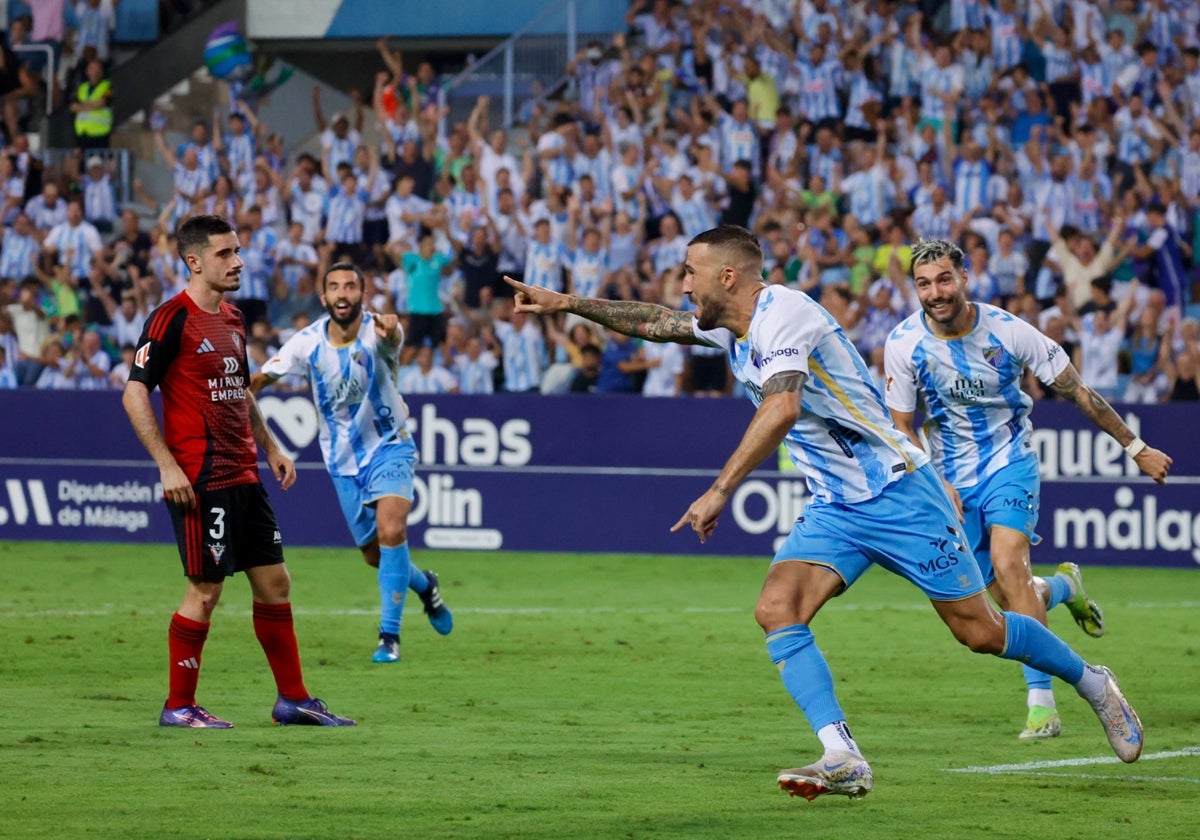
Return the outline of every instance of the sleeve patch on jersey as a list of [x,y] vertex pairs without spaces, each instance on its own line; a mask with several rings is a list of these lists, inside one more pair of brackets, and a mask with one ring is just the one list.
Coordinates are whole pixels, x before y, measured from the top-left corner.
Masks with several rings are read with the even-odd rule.
[[146,342],[136,351],[134,359],[135,366],[144,369],[149,359],[151,346],[151,342]]

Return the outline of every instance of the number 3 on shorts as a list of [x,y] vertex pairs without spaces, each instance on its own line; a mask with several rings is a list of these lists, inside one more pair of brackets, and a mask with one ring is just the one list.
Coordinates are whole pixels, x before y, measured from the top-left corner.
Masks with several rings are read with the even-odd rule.
[[223,538],[225,531],[225,525],[224,521],[225,515],[225,510],[220,507],[214,507],[209,510],[212,515],[212,526],[209,530],[209,536],[214,540],[219,540]]

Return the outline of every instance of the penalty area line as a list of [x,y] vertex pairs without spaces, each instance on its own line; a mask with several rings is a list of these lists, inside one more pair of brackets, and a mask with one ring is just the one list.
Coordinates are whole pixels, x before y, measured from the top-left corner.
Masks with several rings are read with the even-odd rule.
[[[1076,775],[1082,777],[1087,774],[1059,774],[1038,772],[1054,768],[1087,766],[1113,764],[1122,764],[1121,760],[1114,756],[1054,760],[983,766],[975,766],[960,768],[946,768],[946,772],[998,775],[1004,774],[1053,775],[1071,776]],[[1200,756],[1200,745],[1177,750],[1163,751],[1140,756],[1140,762],[1174,758]],[[1170,779],[1178,781],[1188,781],[1200,783],[1198,779]],[[1123,776],[1119,777],[1095,776],[1099,778],[1133,778]]]

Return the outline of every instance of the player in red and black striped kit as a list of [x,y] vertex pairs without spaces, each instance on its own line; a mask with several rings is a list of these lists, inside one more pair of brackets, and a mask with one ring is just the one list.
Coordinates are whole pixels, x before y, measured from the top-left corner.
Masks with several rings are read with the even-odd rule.
[[[233,725],[206,712],[195,700],[202,650],[225,577],[244,571],[252,588],[254,629],[273,672],[279,694],[271,716],[279,724],[354,725],[354,721],[333,714],[305,689],[289,600],[290,584],[275,516],[258,475],[257,447],[261,445],[274,475],[285,492],[296,480],[295,464],[278,449],[249,390],[244,327],[239,311],[224,301],[223,294],[239,289],[241,264],[237,234],[222,216],[193,216],[182,223],[177,234],[179,253],[189,269],[188,288],[151,313],[138,346],[123,401],[137,436],[158,465],[188,583],[182,603],[172,619],[168,635],[170,659],[169,693],[159,725],[196,728],[228,728]],[[149,396],[156,386],[162,391],[164,421],[160,430]]]

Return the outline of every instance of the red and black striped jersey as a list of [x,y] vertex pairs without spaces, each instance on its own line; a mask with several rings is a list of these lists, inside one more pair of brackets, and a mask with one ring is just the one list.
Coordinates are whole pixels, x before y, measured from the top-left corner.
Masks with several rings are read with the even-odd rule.
[[217,314],[205,312],[184,291],[157,308],[148,318],[135,355],[129,379],[144,383],[149,390],[159,387],[163,396],[163,434],[169,449],[192,484],[197,488],[216,489],[258,481],[257,447],[253,438],[246,392],[248,381],[244,325],[239,310],[223,301]]

